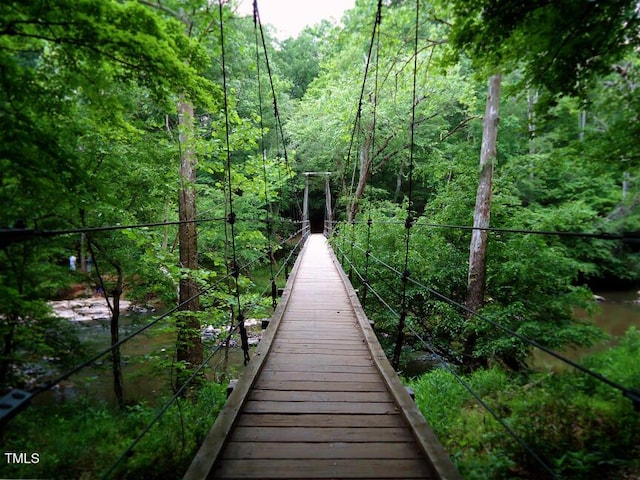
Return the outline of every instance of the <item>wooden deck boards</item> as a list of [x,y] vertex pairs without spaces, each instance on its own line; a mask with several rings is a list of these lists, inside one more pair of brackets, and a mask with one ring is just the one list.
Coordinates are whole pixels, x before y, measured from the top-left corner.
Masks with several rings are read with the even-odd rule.
[[[386,360],[377,343],[372,347],[372,332],[366,332],[362,313],[355,308],[352,288],[344,283],[344,275],[337,267],[323,237],[314,235],[308,239],[280,318],[265,341],[269,343],[255,370],[255,378],[249,379],[235,399],[232,395],[185,478],[438,478],[455,480],[460,478],[428,427],[427,436],[415,431],[408,422],[415,422],[415,408],[407,403],[406,394],[398,401],[399,381],[384,377],[393,374],[388,365],[380,366]],[[425,451],[425,437],[432,445],[434,452]]]

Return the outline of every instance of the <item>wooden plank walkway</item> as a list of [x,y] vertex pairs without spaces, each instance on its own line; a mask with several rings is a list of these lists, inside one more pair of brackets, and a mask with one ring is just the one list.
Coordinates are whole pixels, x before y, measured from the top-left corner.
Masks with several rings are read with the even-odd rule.
[[249,366],[228,400],[188,471],[184,479],[223,478],[407,478],[462,479],[388,363],[351,286],[322,235],[311,235],[308,240],[293,270],[281,301]]

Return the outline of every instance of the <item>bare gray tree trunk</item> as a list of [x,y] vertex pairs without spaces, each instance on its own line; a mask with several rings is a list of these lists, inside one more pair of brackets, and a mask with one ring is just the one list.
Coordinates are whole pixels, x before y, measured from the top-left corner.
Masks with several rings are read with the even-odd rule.
[[[485,113],[483,121],[483,135],[480,159],[480,172],[474,212],[472,236],[470,246],[467,299],[466,306],[473,311],[480,309],[484,304],[484,299],[486,284],[486,257],[488,236],[486,230],[478,230],[478,228],[488,228],[490,224],[490,218],[492,195],[492,186],[494,166],[497,154],[496,146],[499,115],[499,107],[501,83],[501,74],[495,74],[489,78],[489,87]],[[466,341],[465,350],[466,357],[470,358],[477,340],[475,334],[470,334]]]
[[586,107],[579,112],[578,117],[578,124],[579,132],[578,136],[580,141],[584,140],[584,138],[586,127],[586,122],[587,114]]
[[358,183],[356,188],[351,206],[349,212],[349,222],[354,221],[359,207],[358,204],[364,193],[372,166],[373,158],[372,160],[371,150],[373,139],[373,122],[370,123],[364,142],[360,151],[360,167]]

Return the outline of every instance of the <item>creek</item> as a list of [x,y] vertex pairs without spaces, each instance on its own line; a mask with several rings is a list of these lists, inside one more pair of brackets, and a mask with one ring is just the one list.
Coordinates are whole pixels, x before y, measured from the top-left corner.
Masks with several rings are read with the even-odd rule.
[[[172,394],[173,363],[175,348],[175,332],[169,327],[171,320],[166,320],[128,341],[121,348],[125,397],[126,401],[152,401],[160,395]],[[639,295],[636,290],[602,291],[596,294],[606,299],[598,304],[591,320],[611,337],[607,340],[588,348],[571,348],[560,353],[572,360],[579,361],[582,356],[610,348],[632,325],[640,329],[640,310]],[[114,399],[110,356],[106,355],[93,365],[35,399],[38,404],[85,397],[113,403]],[[110,346],[109,320],[92,320],[75,323],[81,342],[90,346],[91,350],[97,352]],[[217,380],[224,374],[227,379],[240,377],[243,367],[243,352],[236,346],[230,348],[226,369],[222,353],[214,356],[209,365],[208,377]],[[121,338],[133,332],[159,314],[155,313],[136,314],[130,313],[121,317]],[[404,374],[411,376],[418,375],[433,368],[433,362],[425,352],[416,352],[416,357]],[[536,367],[558,370],[569,368],[565,364],[543,352],[533,352],[532,365]],[[579,311],[575,314],[580,318],[588,318],[586,312]]]
[[[637,289],[632,290],[599,291],[595,294],[605,300],[598,303],[596,311],[591,317],[594,324],[602,329],[610,338],[591,347],[579,348],[569,348],[561,353],[568,358],[578,362],[583,356],[603,351],[615,345],[619,338],[623,336],[630,327],[640,328],[640,294]],[[532,356],[534,366],[542,368],[550,368],[556,370],[571,368],[559,360],[543,352],[535,351]],[[577,318],[588,319],[589,315],[585,312],[580,310],[576,312]]]
[[[589,319],[597,326],[609,335],[609,339],[587,348],[569,348],[559,353],[571,360],[579,362],[583,356],[605,350],[615,345],[619,338],[623,336],[629,328],[634,326],[640,330],[640,294],[637,289],[628,290],[604,291],[598,291],[597,295],[605,300],[596,304],[596,310],[590,318],[586,311],[576,311],[576,318]],[[415,350],[403,373],[406,377],[415,377],[427,372],[439,366],[441,361],[428,352]],[[539,369],[552,369],[558,371],[572,368],[561,361],[535,348],[531,355],[529,364],[533,367]]]
[[[154,402],[161,396],[170,396],[174,392],[172,381],[175,377],[174,363],[175,357],[175,329],[171,327],[173,320],[165,319],[124,343],[121,347],[121,354],[125,401],[129,403],[143,401]],[[69,400],[85,399],[90,402],[103,401],[111,404],[115,402],[110,354],[106,355],[50,390],[36,397],[33,403],[44,404]],[[109,347],[110,343],[109,319],[74,322],[81,343],[88,346],[91,356]],[[243,367],[243,352],[236,344],[229,348],[226,368],[223,350],[211,359],[206,374],[208,378],[215,380],[237,378],[241,375]],[[150,313],[128,313],[120,316],[120,338],[124,338],[161,314],[157,312]],[[47,376],[54,379],[59,373],[48,367]],[[258,335],[260,327],[258,323],[257,332],[255,327],[250,328],[254,337]],[[212,350],[205,346],[205,356]]]

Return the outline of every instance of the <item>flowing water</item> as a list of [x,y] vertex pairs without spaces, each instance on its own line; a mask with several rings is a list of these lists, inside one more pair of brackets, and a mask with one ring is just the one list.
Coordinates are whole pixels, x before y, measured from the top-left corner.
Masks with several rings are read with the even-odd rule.
[[[125,401],[155,400],[159,395],[170,395],[173,391],[172,380],[174,376],[173,365],[175,354],[175,333],[168,328],[170,320],[166,320],[128,341],[121,348],[123,366]],[[607,340],[590,348],[570,349],[560,353],[577,362],[583,355],[609,349],[632,325],[640,329],[640,295],[635,289],[625,291],[597,292],[606,300],[598,304],[597,310],[592,317],[593,322],[612,337]],[[110,356],[106,355],[93,366],[64,381],[49,392],[36,397],[37,403],[56,401],[84,396],[114,403],[113,384]],[[109,322],[105,320],[77,323],[78,332],[83,343],[87,343],[96,352],[108,347],[110,341]],[[209,377],[218,380],[223,373],[229,378],[236,378],[241,375],[243,366],[243,354],[239,347],[229,348],[228,366],[224,368],[223,354],[216,355],[210,363]],[[122,316],[120,333],[121,338],[133,332],[154,316],[148,314]],[[562,362],[542,352],[533,352],[532,363],[535,367],[559,369],[568,368]],[[417,375],[433,367],[420,362],[408,374]],[[576,312],[579,317],[588,318],[585,312]]]
[[[588,348],[572,348],[560,353],[568,358],[578,362],[584,355],[605,350],[616,344],[619,337],[623,336],[630,327],[640,328],[640,293],[636,290],[625,290],[623,291],[601,291],[596,293],[605,300],[598,303],[598,308],[591,318],[595,325],[599,327],[611,337],[607,340]],[[558,369],[569,368],[562,362],[542,352],[534,352],[533,357],[533,364],[538,367]],[[589,318],[586,312],[580,311],[575,314],[580,318]]]
[[[169,327],[171,320],[166,319],[121,345],[121,355],[125,402],[153,401],[160,396],[172,395],[174,390],[171,380],[175,378],[174,362],[175,358],[175,331]],[[93,364],[46,392],[36,397],[35,403],[45,403],[83,398],[115,403],[111,365],[111,356],[107,354]],[[94,354],[106,349],[110,344],[109,320],[95,320],[86,322],[75,322],[82,343],[88,345]],[[209,361],[208,378],[219,380],[225,375],[227,379],[240,377],[243,366],[243,353],[239,347],[230,347],[228,353],[228,359],[226,369],[223,350]],[[124,338],[158,315],[156,314],[129,314],[121,317],[120,338]],[[55,372],[50,372],[51,379],[57,376]],[[212,350],[205,349],[205,356]]]
[[[617,340],[632,326],[640,329],[640,292],[634,290],[603,291],[596,293],[605,300],[598,303],[595,313],[591,317],[584,311],[575,312],[578,318],[589,319],[597,326],[609,335],[608,339],[589,348],[570,348],[559,353],[568,358],[579,363],[580,359],[585,355],[605,350],[616,344]],[[423,351],[415,351],[402,374],[408,377],[415,377],[440,366],[440,360],[429,352]],[[530,365],[535,368],[560,370],[571,368],[563,362],[535,348],[530,357]]]

